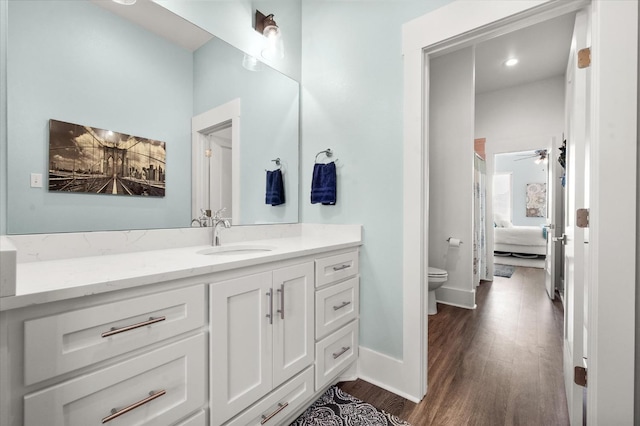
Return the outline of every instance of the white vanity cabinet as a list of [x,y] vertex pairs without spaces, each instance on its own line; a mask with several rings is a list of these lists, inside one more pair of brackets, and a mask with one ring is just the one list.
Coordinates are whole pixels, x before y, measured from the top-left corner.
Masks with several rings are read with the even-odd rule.
[[[310,261],[304,263],[218,282],[210,286],[210,320],[211,324],[210,361],[211,425],[221,425],[312,364],[314,360],[314,263]],[[295,409],[293,405],[276,405],[274,411],[283,416]]]
[[90,297],[1,312],[0,321],[3,325],[1,346],[10,356],[0,356],[2,407],[0,411],[0,424],[15,426],[114,424],[138,424],[175,425],[189,417],[197,424],[197,411],[206,407],[207,364],[206,303],[206,286],[200,284],[166,291],[123,292]]
[[0,426],[82,425],[251,426],[289,424],[356,362],[358,354],[359,271],[358,264],[359,228],[350,235],[329,237],[317,230],[299,238],[280,238],[272,252],[218,256],[209,261],[190,246],[169,251],[130,253],[126,257],[106,255],[100,258],[73,258],[21,264],[22,294],[0,299]]
[[316,392],[334,381],[358,356],[359,277],[359,259],[357,249],[316,259],[315,264],[317,290],[315,296],[315,368],[315,386]]

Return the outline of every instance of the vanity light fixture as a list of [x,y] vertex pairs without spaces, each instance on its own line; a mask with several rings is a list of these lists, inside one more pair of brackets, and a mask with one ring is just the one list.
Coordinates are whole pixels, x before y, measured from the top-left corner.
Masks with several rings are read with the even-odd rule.
[[135,4],[137,0],[112,0],[113,2],[124,5],[131,5]]
[[280,59],[284,57],[284,53],[281,30],[275,22],[273,14],[265,15],[256,9],[254,29],[266,38],[264,46],[261,53],[264,58],[269,59]]
[[253,72],[261,71],[262,67],[262,63],[256,58],[250,55],[245,53],[243,58],[242,65],[244,68],[250,71],[255,71]]
[[518,64],[519,60],[516,58],[508,58],[504,63],[504,65],[508,67],[512,67]]

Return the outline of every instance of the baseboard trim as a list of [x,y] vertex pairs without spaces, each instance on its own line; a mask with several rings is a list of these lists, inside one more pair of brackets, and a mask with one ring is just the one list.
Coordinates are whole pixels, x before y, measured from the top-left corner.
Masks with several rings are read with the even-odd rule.
[[444,286],[436,290],[436,301],[440,303],[463,308],[470,309],[476,309],[475,298],[475,290],[463,290]]
[[417,403],[421,400],[403,390],[402,390],[404,383],[402,383],[403,372],[404,366],[402,361],[388,356],[365,347],[359,346],[358,374],[359,378],[411,401]]

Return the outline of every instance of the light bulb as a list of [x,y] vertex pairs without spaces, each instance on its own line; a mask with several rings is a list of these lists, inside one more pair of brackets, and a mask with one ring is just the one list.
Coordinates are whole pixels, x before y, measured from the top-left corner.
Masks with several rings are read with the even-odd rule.
[[504,62],[504,65],[508,67],[512,67],[518,64],[519,60],[516,58],[510,58]]

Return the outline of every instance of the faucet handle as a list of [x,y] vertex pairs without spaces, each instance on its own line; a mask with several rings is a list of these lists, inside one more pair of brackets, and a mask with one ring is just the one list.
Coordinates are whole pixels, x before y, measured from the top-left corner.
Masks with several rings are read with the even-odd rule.
[[221,209],[215,211],[213,217],[215,219],[221,219],[221,213],[225,211],[226,211],[226,207],[222,207]]

